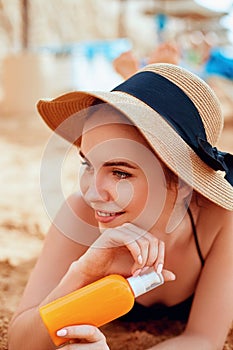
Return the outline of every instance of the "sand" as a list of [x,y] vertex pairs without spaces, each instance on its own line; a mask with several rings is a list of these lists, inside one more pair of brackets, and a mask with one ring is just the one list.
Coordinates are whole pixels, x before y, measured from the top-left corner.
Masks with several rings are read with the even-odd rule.
[[[42,246],[45,235],[49,225],[49,220],[45,212],[41,198],[39,182],[40,164],[50,132],[34,113],[33,115],[19,115],[0,117],[0,128],[1,132],[0,143],[0,184],[1,188],[0,205],[0,332],[0,350],[7,350],[7,328],[11,317],[18,303],[27,280]],[[111,350],[143,350],[167,338],[180,333],[185,325],[181,323],[163,320],[147,323],[121,323],[117,321],[103,327]],[[233,117],[228,119],[221,142],[222,148],[233,152]],[[66,190],[68,194],[74,186],[73,162],[68,160],[64,177],[68,184]],[[223,350],[233,349],[233,331],[230,331]]]

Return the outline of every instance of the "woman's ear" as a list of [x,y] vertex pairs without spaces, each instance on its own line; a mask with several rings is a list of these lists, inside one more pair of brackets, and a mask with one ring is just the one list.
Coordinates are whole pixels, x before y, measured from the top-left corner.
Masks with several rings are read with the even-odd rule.
[[186,214],[187,210],[187,208],[191,200],[193,191],[192,187],[186,184],[183,180],[179,179],[179,181],[176,188],[176,198],[174,204],[173,209],[167,224],[165,233],[169,234],[173,232],[179,225],[183,219]]

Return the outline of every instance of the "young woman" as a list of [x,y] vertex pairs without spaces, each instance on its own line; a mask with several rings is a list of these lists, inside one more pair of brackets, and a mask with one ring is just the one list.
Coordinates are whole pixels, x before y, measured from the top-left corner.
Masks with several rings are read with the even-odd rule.
[[[118,273],[126,277],[142,273],[152,266],[158,273],[162,272],[165,284],[137,298],[134,308],[126,316],[128,320],[160,318],[164,316],[187,319],[187,325],[183,334],[156,345],[152,349],[191,349],[221,350],[232,322],[233,308],[232,294],[233,290],[233,234],[233,155],[219,151],[216,147],[223,125],[219,104],[211,89],[200,79],[186,70],[171,64],[155,64],[146,67],[110,92],[89,93],[85,92],[72,92],[50,101],[39,101],[38,111],[50,128],[76,146],[81,157],[80,192],[69,197],[60,210],[47,235],[42,253],[30,278],[20,305],[11,323],[9,334],[9,350],[55,349],[37,311],[40,306],[111,273]],[[69,338],[70,342],[64,344],[63,349],[108,349],[105,337],[97,328],[87,325],[66,326],[56,334],[61,337]]]

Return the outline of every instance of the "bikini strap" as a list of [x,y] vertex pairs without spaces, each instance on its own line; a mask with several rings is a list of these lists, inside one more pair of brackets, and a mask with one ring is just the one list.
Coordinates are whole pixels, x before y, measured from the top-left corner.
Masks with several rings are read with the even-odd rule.
[[202,254],[199,243],[198,239],[197,232],[194,221],[192,213],[189,207],[188,206],[187,211],[189,215],[192,227],[194,237],[197,250],[201,263],[202,267],[204,266],[205,261]]

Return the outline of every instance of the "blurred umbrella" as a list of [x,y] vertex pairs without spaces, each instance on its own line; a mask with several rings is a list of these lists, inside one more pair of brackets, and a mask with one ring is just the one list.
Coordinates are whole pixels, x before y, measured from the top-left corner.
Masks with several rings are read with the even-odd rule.
[[158,0],[153,2],[153,6],[149,7],[145,10],[145,14],[149,15],[164,14],[169,16],[190,18],[198,20],[202,19],[219,18],[228,14],[228,12],[224,11],[215,11],[200,5],[192,0]]

